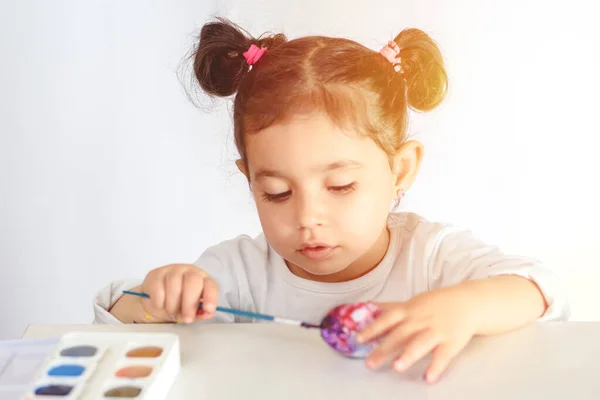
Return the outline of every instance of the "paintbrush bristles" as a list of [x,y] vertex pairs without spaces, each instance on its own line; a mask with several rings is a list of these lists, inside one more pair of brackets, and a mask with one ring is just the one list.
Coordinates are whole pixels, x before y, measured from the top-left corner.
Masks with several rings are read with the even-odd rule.
[[311,324],[303,322],[302,322],[300,326],[306,328],[310,329],[315,328],[321,329],[320,328],[322,327],[319,325]]
[[283,318],[279,318],[275,317],[273,321],[279,323],[285,324],[294,325],[306,328],[320,328],[320,325],[311,324],[309,323],[296,320],[287,319]]

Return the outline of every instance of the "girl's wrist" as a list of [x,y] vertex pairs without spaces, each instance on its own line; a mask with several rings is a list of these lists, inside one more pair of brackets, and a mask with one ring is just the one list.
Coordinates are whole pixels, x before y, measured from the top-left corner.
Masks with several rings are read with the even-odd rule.
[[166,322],[155,317],[149,312],[146,309],[143,304],[143,299],[139,298],[136,298],[137,310],[134,314],[134,318],[132,322],[137,324],[148,323],[162,323]]
[[[113,316],[123,323],[125,324],[156,323],[164,322],[152,316],[152,314],[148,312],[144,306],[141,298],[133,296],[122,295],[113,305],[109,311]],[[136,291],[140,288],[138,287],[131,289]]]
[[479,336],[487,336],[505,332],[515,329],[535,320],[543,310],[542,301],[534,283],[528,279],[514,275],[502,275],[482,279],[469,281],[461,284],[469,293],[471,320],[474,324],[476,330],[475,334]]

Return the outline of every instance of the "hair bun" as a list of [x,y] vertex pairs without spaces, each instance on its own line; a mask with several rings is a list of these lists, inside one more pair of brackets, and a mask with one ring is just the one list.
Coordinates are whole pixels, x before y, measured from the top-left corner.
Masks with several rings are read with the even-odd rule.
[[285,35],[279,34],[256,39],[237,25],[224,18],[218,18],[217,20],[206,24],[202,27],[194,56],[193,69],[196,80],[203,91],[211,95],[222,97],[230,96],[236,93],[242,80],[250,69],[243,54],[253,44],[259,47],[264,47],[271,49],[287,41]]
[[393,40],[399,45],[402,71],[406,84],[406,94],[408,105],[415,110],[424,111],[432,110],[440,104],[444,98],[448,88],[448,80],[441,53],[436,43],[423,31],[413,28],[404,30]]

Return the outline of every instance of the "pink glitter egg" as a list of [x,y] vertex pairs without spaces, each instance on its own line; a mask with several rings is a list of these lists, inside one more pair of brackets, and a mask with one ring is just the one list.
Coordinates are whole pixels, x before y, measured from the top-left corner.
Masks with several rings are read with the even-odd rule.
[[328,312],[321,324],[321,336],[328,345],[338,352],[346,356],[353,358],[365,358],[378,344],[376,341],[364,344],[360,344],[356,342],[356,334],[363,329],[380,315],[381,311],[375,304],[360,302],[362,303],[346,304],[338,306]]

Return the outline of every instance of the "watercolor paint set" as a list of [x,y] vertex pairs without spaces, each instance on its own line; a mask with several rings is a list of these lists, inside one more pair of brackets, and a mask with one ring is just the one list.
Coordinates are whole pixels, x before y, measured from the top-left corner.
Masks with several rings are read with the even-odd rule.
[[122,399],[151,400],[161,400],[165,399],[181,368],[180,343],[177,335],[166,333],[98,333],[72,332],[61,337],[54,350],[38,370],[22,400],[57,399],[71,400],[75,399],[96,400]]

